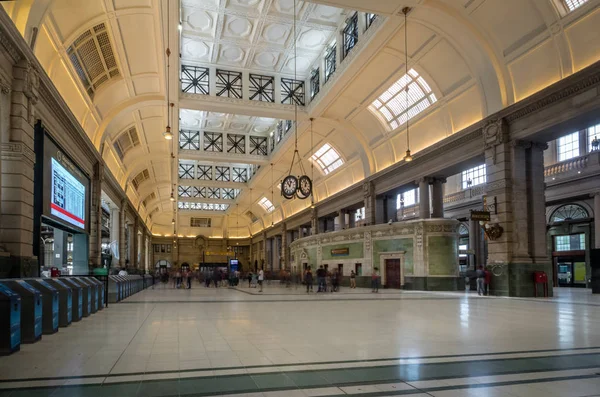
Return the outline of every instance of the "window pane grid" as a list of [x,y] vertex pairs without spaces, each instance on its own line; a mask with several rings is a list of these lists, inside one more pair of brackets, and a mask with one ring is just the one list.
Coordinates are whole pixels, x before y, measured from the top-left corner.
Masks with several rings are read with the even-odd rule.
[[270,200],[268,198],[264,197],[263,198],[259,200],[258,204],[267,212],[271,212],[274,210],[274,206]]
[[339,154],[332,146],[326,143],[318,150],[311,156],[311,160],[319,165],[319,166],[326,176],[327,175],[344,164],[344,163]]
[[565,4],[569,11],[573,11],[588,2],[590,0],[563,0],[564,4]]
[[462,185],[463,189],[467,189],[474,186],[479,185],[486,183],[486,165],[482,165],[462,172]]
[[557,149],[559,161],[564,161],[579,156],[579,134],[580,133],[577,132],[564,136],[558,139],[557,145]]
[[[381,115],[387,122],[391,129],[395,129],[426,109],[438,101],[433,93],[430,86],[426,82],[414,69],[412,69],[393,84],[375,100],[368,108],[372,113]],[[408,94],[406,89],[408,85]]]

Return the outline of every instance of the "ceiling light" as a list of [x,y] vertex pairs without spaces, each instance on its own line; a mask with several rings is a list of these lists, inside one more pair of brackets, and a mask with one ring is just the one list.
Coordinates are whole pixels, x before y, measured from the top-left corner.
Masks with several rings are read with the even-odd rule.
[[171,202],[174,202],[175,200],[173,193],[174,192],[171,192],[170,199]]
[[163,135],[166,140],[172,140],[173,138],[173,134],[172,134],[170,126],[167,126],[165,132],[164,131]]
[[411,151],[409,150],[407,150],[404,159],[405,162],[409,162],[413,160],[411,153]]
[[175,220],[173,217],[172,222],[172,224],[175,224]]

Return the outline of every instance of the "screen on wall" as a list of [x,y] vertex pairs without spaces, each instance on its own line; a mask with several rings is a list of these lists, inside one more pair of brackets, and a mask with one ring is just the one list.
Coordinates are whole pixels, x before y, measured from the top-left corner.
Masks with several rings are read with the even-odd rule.
[[90,184],[89,179],[73,161],[46,135],[44,139],[44,174],[43,215],[50,219],[57,221],[67,226],[86,232],[88,227],[89,188]]
[[53,157],[51,160],[51,197],[50,210],[51,214],[81,229],[85,229],[85,199],[86,189],[84,185],[80,182],[64,167]]

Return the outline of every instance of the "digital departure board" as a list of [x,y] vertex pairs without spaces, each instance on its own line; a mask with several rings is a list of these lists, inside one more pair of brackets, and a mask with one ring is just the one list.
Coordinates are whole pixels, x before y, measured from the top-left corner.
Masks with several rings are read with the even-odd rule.
[[85,195],[86,191],[85,186],[81,183],[64,167],[54,158],[51,158],[51,197],[50,210],[51,214],[81,229],[85,229]]

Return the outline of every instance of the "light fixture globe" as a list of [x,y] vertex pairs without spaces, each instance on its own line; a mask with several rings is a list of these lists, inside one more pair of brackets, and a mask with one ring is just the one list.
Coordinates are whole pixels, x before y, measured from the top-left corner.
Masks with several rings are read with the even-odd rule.
[[172,191],[170,198],[170,201],[173,202],[175,201],[175,199]]
[[170,126],[167,126],[165,132],[164,131],[163,135],[166,140],[172,140],[173,138],[173,134],[172,134]]
[[406,162],[411,162],[413,159],[411,153],[411,151],[409,150],[407,150],[405,155],[404,160]]

